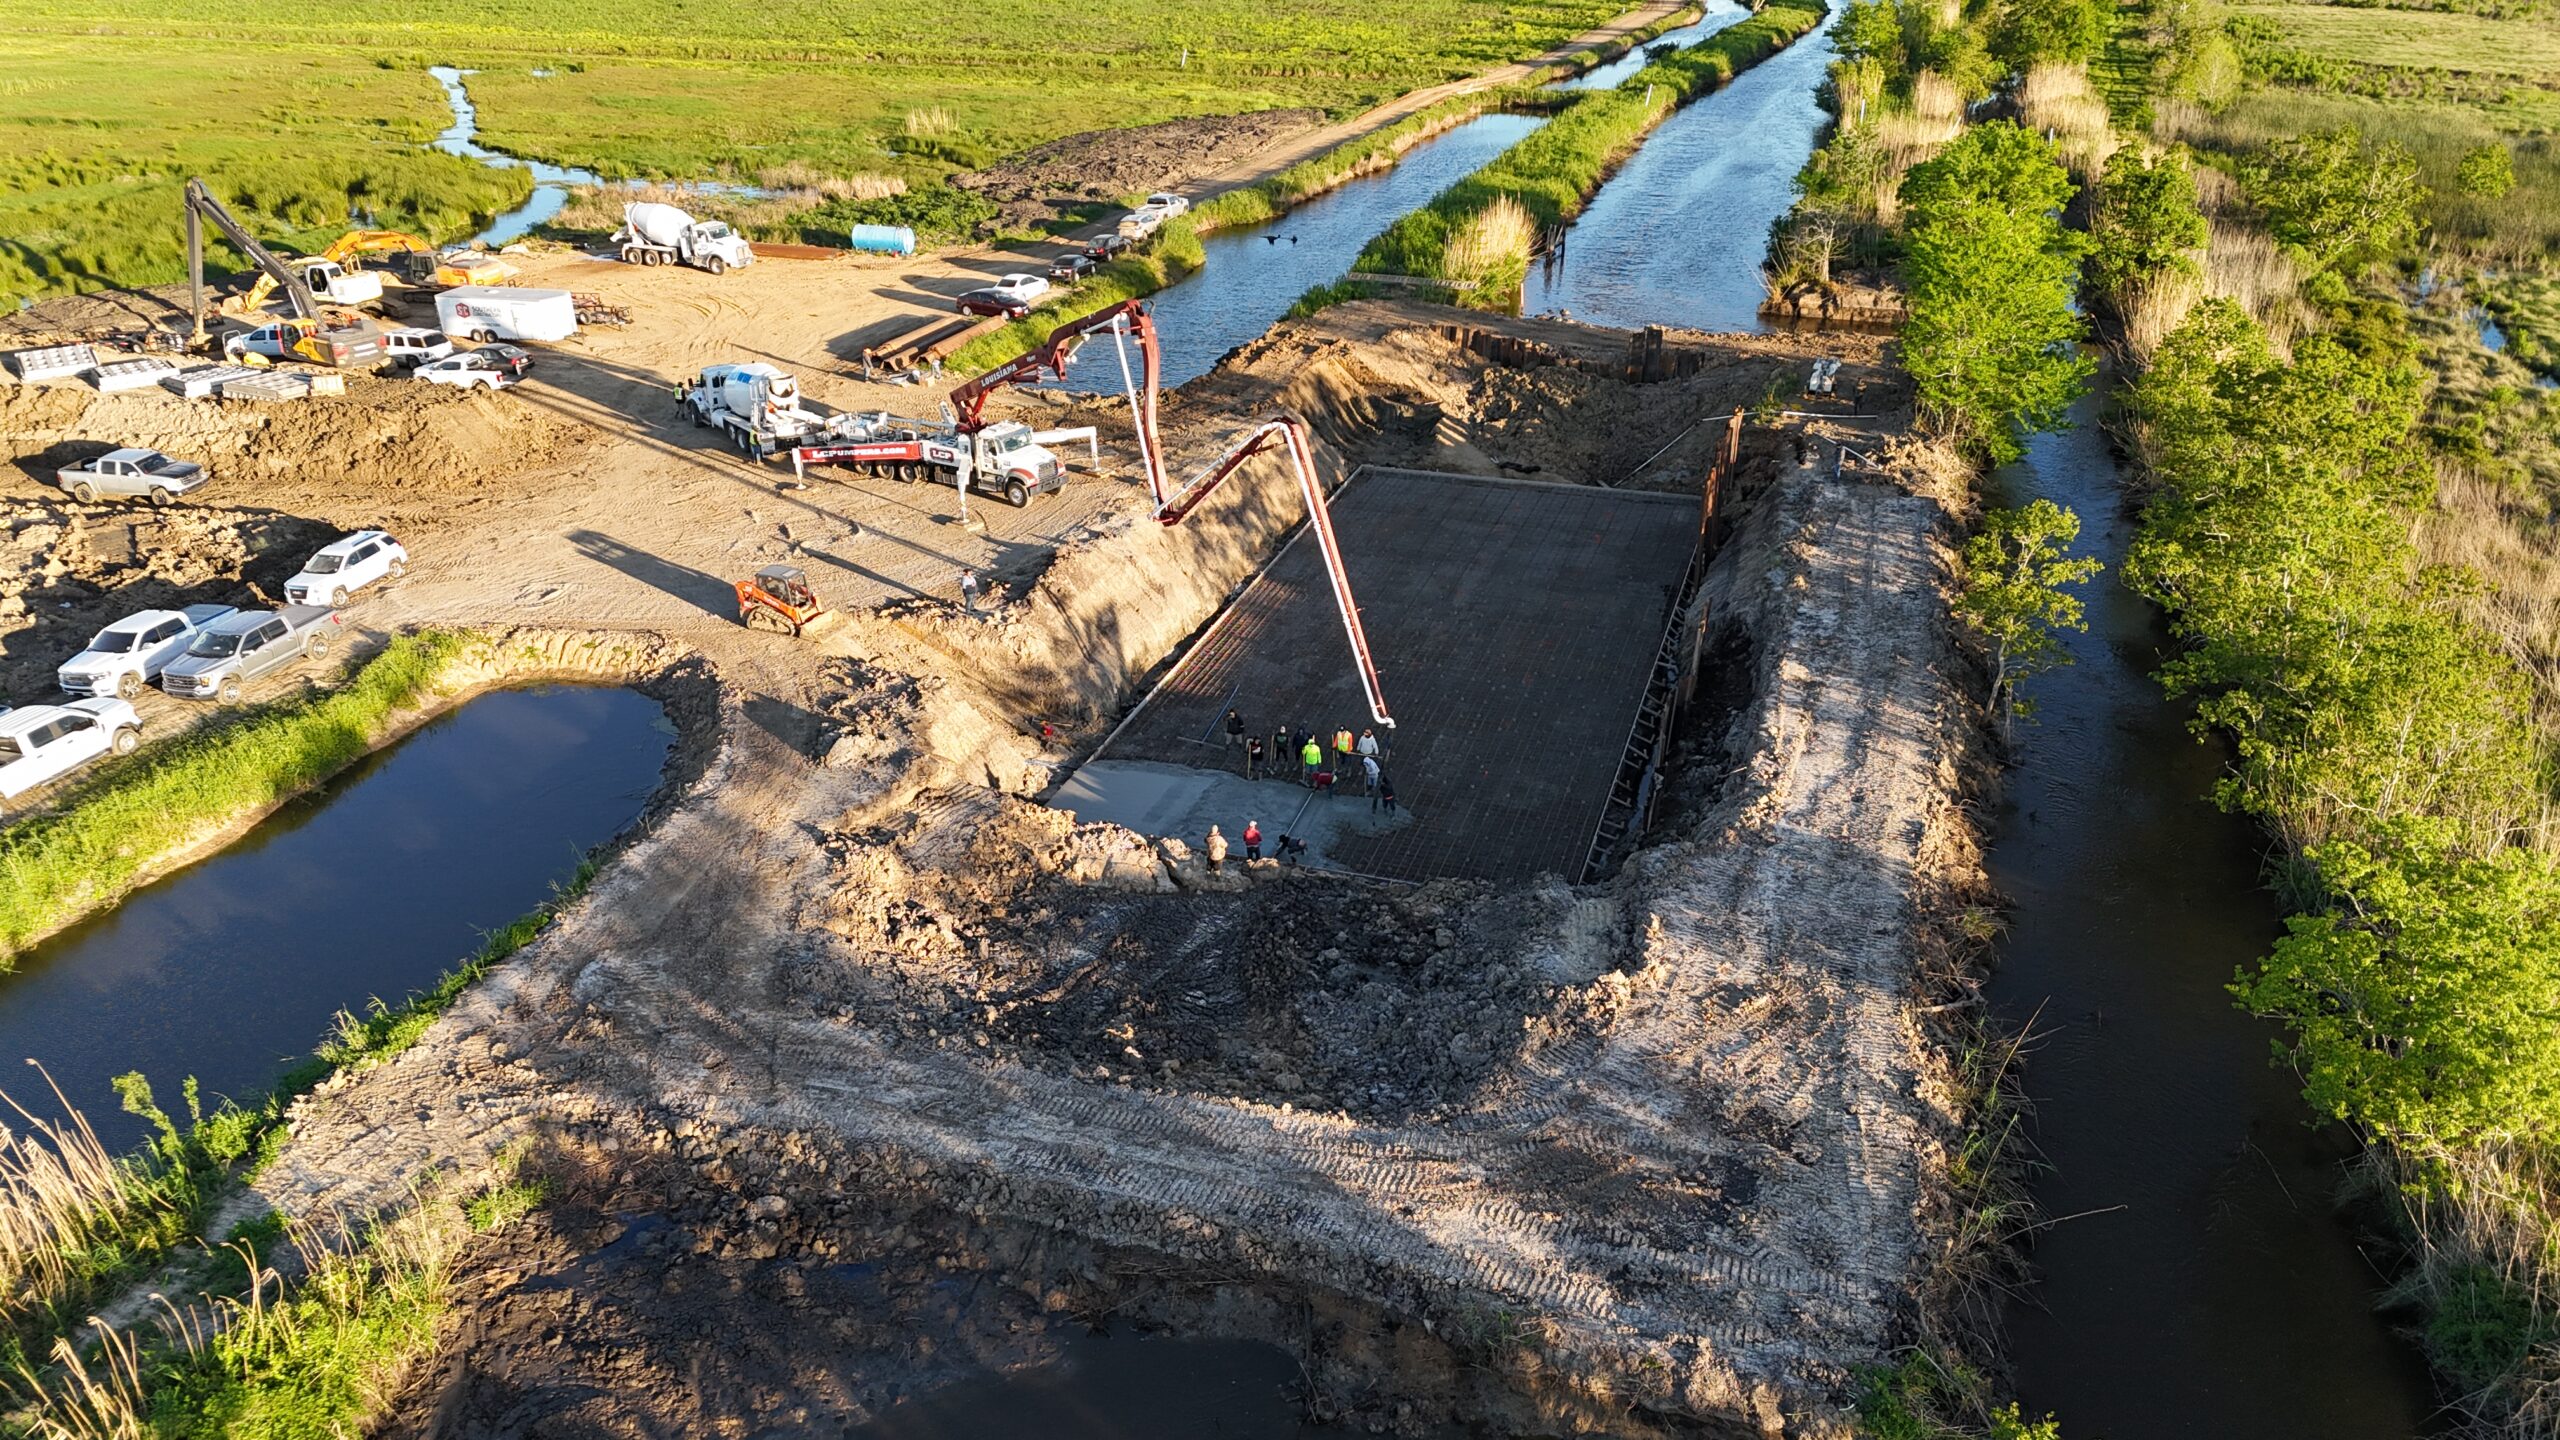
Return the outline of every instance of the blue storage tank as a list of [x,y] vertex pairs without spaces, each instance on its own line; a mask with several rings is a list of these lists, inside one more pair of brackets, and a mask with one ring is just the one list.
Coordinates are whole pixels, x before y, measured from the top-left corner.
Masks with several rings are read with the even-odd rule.
[[902,255],[911,255],[915,249],[915,232],[909,227],[872,224],[857,224],[850,229],[849,240],[851,248],[857,251]]

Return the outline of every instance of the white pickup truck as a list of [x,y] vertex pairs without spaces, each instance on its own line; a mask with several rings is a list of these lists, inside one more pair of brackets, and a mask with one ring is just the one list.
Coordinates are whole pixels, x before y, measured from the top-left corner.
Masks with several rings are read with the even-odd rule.
[[129,754],[139,743],[140,718],[131,705],[115,697],[92,697],[61,706],[39,705],[12,710],[0,716],[0,800],[13,800],[108,753]]
[[115,695],[131,700],[185,649],[202,629],[235,612],[232,606],[205,604],[178,610],[146,610],[114,622],[95,634],[84,649],[58,668],[57,683],[64,692],[77,696]]

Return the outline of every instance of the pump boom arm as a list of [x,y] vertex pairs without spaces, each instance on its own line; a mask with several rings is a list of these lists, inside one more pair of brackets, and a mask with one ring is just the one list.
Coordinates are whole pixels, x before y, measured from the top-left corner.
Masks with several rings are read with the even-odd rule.
[[1174,490],[1167,473],[1156,427],[1162,359],[1148,305],[1131,299],[1059,327],[1042,347],[963,384],[951,397],[964,432],[982,428],[985,399],[995,389],[1050,373],[1062,378],[1077,348],[1093,336],[1106,332],[1135,343],[1141,359],[1137,374],[1129,374],[1125,349],[1122,364],[1142,461],[1159,523],[1177,526],[1217,488],[1252,459],[1277,447],[1283,451],[1299,485],[1374,722],[1394,728],[1330,518],[1329,509],[1303,421],[1284,414],[1257,425],[1196,477]]

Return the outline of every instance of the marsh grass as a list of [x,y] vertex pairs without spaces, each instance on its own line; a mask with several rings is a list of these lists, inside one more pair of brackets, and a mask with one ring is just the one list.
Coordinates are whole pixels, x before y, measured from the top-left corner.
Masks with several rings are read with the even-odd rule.
[[2020,81],[2016,96],[2023,124],[2052,138],[2067,166],[2084,185],[2095,179],[2120,143],[2106,102],[2091,88],[2085,67],[2075,64],[2040,63],[2030,68]]
[[1198,232],[1266,222],[1305,200],[1359,176],[1390,167],[1415,145],[1480,115],[1528,104],[1547,104],[1551,97],[1531,87],[1503,87],[1478,91],[1437,102],[1387,126],[1291,166],[1265,180],[1228,190],[1195,207],[1189,216]]
[[162,857],[182,850],[325,780],[370,750],[395,714],[426,696],[463,639],[451,632],[427,631],[397,637],[342,685],[262,706],[106,765],[48,810],[0,826],[0,960],[5,960],[68,920],[120,894]]

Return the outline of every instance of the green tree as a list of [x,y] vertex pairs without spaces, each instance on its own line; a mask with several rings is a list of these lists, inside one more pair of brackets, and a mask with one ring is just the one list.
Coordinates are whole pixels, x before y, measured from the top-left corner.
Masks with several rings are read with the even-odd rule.
[[2466,154],[2456,170],[2456,186],[2466,195],[2492,200],[2504,197],[2514,186],[2515,176],[2511,151],[2504,143],[2492,141]]
[[2097,55],[2107,40],[2111,7],[2098,0],[2011,0],[1992,30],[1991,53],[2014,71],[2023,71],[2039,62],[2082,63]]
[[1855,0],[1844,8],[1832,34],[1835,50],[1847,62],[1871,61],[1880,63],[1889,71],[1901,69],[1904,55],[1903,23],[1894,0]]
[[2483,858],[2460,857],[2424,832],[2402,828],[2377,847],[2339,840],[2310,852],[2336,902],[2326,913],[2293,917],[2268,959],[2236,980],[2233,991],[2252,1010],[2283,1017],[2296,1032],[2289,1054],[2305,1075],[2307,1097],[2316,1108],[2424,1152],[2494,1139],[2547,1137],[2560,1127],[2560,879],[2547,857],[2518,848]]
[[2193,254],[2208,242],[2208,226],[2197,204],[2193,175],[2183,150],[2173,149],[2154,159],[2127,147],[2107,159],[2097,190],[2091,225],[2094,248],[2088,261],[2090,277],[2105,294],[2121,298],[2136,286],[2171,272],[2195,273],[2197,266]]
[[2069,589],[2085,583],[2103,568],[2098,559],[2067,554],[2081,527],[2075,512],[2040,498],[2021,508],[1992,510],[1964,549],[1964,586],[1955,611],[1989,644],[1994,670],[1992,701],[2011,717],[2032,714],[2033,703],[2020,692],[2022,681],[2072,660],[2058,638],[2059,631],[2087,629],[2082,603]]
[[2243,166],[2242,180],[2249,197],[2266,213],[2272,234],[2321,272],[2360,257],[2390,253],[2414,241],[2427,191],[2419,181],[2417,164],[2407,150],[2392,142],[2369,148],[2356,126],[2343,127],[2275,141]]
[[1903,267],[1908,316],[1901,330],[1903,362],[1915,379],[1922,413],[1994,461],[2005,462],[2022,453],[2022,434],[2058,426],[2095,366],[2077,348],[2084,327],[2073,306],[2084,239],[2061,224],[2058,211],[2073,188],[2051,145],[2008,121],[1978,125],[1906,176],[1900,192],[1908,223]]

